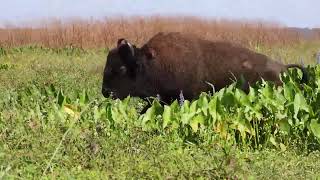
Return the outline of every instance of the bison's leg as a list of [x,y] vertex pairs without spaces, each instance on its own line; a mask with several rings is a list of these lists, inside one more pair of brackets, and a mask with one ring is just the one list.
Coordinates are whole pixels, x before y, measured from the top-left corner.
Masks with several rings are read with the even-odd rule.
[[244,83],[243,81],[240,89],[242,90],[247,94],[248,94],[250,89],[250,85],[248,81],[245,80]]
[[237,88],[241,89],[243,91],[247,94],[249,93],[250,88],[250,84],[248,80],[247,81],[243,75],[241,75],[240,78],[237,83]]

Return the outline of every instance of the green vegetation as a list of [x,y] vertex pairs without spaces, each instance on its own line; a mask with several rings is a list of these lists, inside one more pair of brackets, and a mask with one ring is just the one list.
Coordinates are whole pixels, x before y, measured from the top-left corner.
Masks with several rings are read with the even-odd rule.
[[[181,108],[176,101],[170,105],[161,106],[156,100],[153,105],[144,115],[138,114],[145,102],[137,98],[129,97],[123,101],[104,98],[100,93],[102,74],[107,50],[87,50],[72,48],[50,49],[32,46],[10,49],[0,48],[0,178],[10,179],[53,178],[88,178],[92,179],[115,178],[181,179],[202,177],[213,179],[237,178],[246,179],[308,179],[320,176],[319,148],[320,128],[319,118],[320,92],[320,70],[318,66],[308,67],[311,79],[308,84],[300,87],[298,82],[301,75],[300,71],[294,70],[282,76],[284,87],[275,88],[271,83],[265,82],[256,84],[247,95],[236,88],[236,83],[214,94],[203,93],[198,100],[191,102],[186,101]],[[278,49],[271,50],[261,48],[257,49],[275,57],[282,50],[281,56],[287,61],[304,57],[309,64],[312,60],[312,54],[301,46],[298,51],[289,55],[294,50]],[[316,49],[316,45],[311,47],[312,51]]]

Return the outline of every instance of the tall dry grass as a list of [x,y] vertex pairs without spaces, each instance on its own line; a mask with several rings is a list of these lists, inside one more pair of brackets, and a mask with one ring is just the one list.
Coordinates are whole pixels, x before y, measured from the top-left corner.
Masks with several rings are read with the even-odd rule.
[[[251,21],[241,21],[202,19],[194,17],[161,17],[153,16],[151,17],[140,17],[104,19],[105,20],[90,20],[74,19],[69,21],[55,20],[46,21],[41,23],[42,27],[9,27],[0,29],[0,46],[6,46],[11,47],[31,44],[35,44],[47,47],[63,47],[72,45],[77,47],[84,48],[110,47],[114,46],[118,38],[124,37],[137,44],[141,45],[152,36],[158,32],[163,31],[177,31],[197,34],[205,39],[214,40],[225,40],[241,44],[247,46],[253,46],[261,44],[268,45],[275,45],[273,44],[286,45],[295,44],[305,40],[296,30],[289,29],[277,24]],[[311,39],[320,39],[320,32],[317,37]]]

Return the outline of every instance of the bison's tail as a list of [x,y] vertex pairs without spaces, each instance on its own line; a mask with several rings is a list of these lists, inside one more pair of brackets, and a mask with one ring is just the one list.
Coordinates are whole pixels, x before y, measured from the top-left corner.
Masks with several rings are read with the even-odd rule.
[[301,82],[303,83],[307,83],[309,80],[309,76],[307,71],[306,68],[301,65],[297,64],[287,64],[286,67],[286,69],[293,68],[299,68],[302,72],[303,74]]

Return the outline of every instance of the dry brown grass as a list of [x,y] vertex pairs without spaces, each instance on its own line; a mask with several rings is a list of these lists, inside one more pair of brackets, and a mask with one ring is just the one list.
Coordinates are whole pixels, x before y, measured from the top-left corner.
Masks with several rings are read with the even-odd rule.
[[[192,17],[160,17],[155,16],[151,17],[142,17],[120,18],[97,20],[88,20],[74,19],[70,21],[53,20],[42,22],[42,27],[35,28],[27,27],[22,28],[8,27],[0,30],[0,46],[6,46],[11,47],[32,44],[41,45],[47,47],[63,47],[72,45],[77,47],[86,48],[109,47],[114,46],[118,38],[124,37],[137,44],[140,45],[153,35],[160,31],[177,31],[197,34],[204,38],[212,40],[227,40],[247,46],[254,46],[259,44],[270,45],[286,45],[295,44],[305,40],[299,33],[294,30],[283,27],[281,25],[269,23],[222,20],[208,20]],[[317,39],[320,39],[320,32]]]

